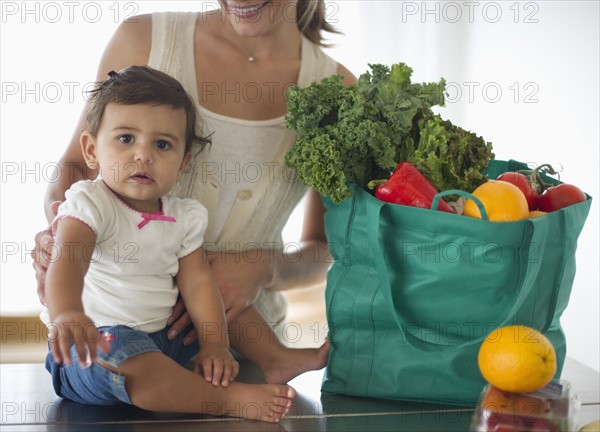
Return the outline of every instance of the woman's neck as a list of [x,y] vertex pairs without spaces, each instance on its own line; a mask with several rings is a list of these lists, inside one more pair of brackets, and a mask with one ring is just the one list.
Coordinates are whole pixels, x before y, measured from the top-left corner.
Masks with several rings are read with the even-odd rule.
[[239,50],[240,54],[257,61],[291,60],[299,58],[302,38],[301,34],[293,20],[285,19],[281,19],[277,22],[269,22],[267,28],[263,29],[253,29],[251,28],[238,30],[225,16],[225,12],[221,12],[221,15],[217,21],[217,29],[221,34],[222,38],[228,43]]

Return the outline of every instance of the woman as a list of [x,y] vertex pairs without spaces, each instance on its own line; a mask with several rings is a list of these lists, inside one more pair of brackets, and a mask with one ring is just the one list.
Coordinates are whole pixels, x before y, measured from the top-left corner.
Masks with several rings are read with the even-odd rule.
[[[285,129],[286,100],[284,91],[291,85],[305,86],[335,73],[342,74],[347,83],[356,82],[352,74],[321,51],[322,31],[335,31],[326,21],[324,0],[295,0],[237,1],[221,0],[221,9],[202,13],[166,13],[138,16],[121,24],[106,48],[98,67],[97,80],[102,81],[108,72],[132,65],[148,65],[176,77],[194,98],[205,124],[205,133],[212,134],[212,147],[197,157],[175,191],[178,196],[196,198],[209,209],[209,224],[205,239],[211,266],[220,288],[229,323],[251,304],[255,303],[267,322],[275,324],[284,320],[285,304],[278,290],[311,285],[323,279],[329,264],[323,222],[324,209],[316,192],[305,188],[285,166],[284,157],[294,141],[293,133]],[[46,214],[49,222],[54,218],[56,202],[64,200],[64,192],[77,180],[95,178],[98,173],[87,170],[79,144],[80,131],[86,128],[86,107],[60,163],[68,174],[48,186],[45,201]],[[281,232],[291,212],[305,194],[305,217],[299,245],[290,252],[283,250]],[[36,248],[33,252],[40,299],[44,304],[44,283],[49,251],[52,239],[48,230],[36,235]],[[190,321],[180,304],[174,308],[170,338],[174,338],[189,325]],[[189,334],[183,343],[190,344],[196,334]]]

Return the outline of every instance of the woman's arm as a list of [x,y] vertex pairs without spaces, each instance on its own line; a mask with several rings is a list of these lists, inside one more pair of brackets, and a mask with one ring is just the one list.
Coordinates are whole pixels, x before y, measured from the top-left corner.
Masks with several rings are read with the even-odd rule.
[[293,288],[308,287],[324,281],[327,270],[331,264],[331,259],[328,249],[324,226],[324,217],[325,209],[321,201],[320,196],[315,190],[310,189],[305,196],[304,221],[300,241],[296,247],[286,248],[286,252],[274,254],[271,272],[273,277],[266,288],[277,290],[285,290]]
[[[312,189],[307,192],[305,199],[304,223],[300,240],[294,247],[288,247],[284,250],[263,249],[256,252],[250,260],[242,253],[220,253],[210,254],[209,261],[222,295],[228,322],[232,322],[240,313],[255,302],[263,288],[278,290],[308,287],[322,282],[331,263],[324,227],[324,209],[318,193]],[[179,333],[184,327],[183,322],[173,324],[171,330]],[[184,343],[189,344],[193,339],[186,337]]]

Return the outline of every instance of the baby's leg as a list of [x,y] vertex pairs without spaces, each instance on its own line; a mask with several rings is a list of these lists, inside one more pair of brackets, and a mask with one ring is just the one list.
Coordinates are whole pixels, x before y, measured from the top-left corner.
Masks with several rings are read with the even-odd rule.
[[[260,314],[253,306],[241,313],[236,320],[229,325],[230,340],[231,346],[261,369],[267,383],[276,384],[284,384],[299,375],[307,371],[320,369],[326,366],[330,344],[326,341],[320,348],[308,348],[298,349],[290,348],[281,343],[278,338]],[[257,329],[258,331],[252,332],[248,329]],[[249,333],[252,337],[248,338]]]
[[252,385],[233,382],[226,388],[213,386],[205,381],[203,377],[185,368],[162,352],[150,335],[126,326],[102,327],[103,336],[110,343],[111,351],[107,353],[98,351],[98,361],[86,369],[81,369],[78,364],[77,351],[72,347],[73,365],[56,364],[49,353],[46,366],[52,375],[55,388],[59,395],[84,404],[112,405],[125,402],[149,410],[175,412],[204,413],[218,415],[228,415],[274,422],[282,419],[291,405],[296,392],[290,387],[283,385]]
[[169,412],[203,413],[215,415],[226,415],[272,422],[277,422],[283,418],[291,406],[295,392],[290,386],[269,384],[258,385],[233,382],[227,387],[216,387],[204,380],[201,376],[186,369],[160,352],[147,352],[127,359],[116,368],[101,361],[99,363],[113,372],[125,376],[125,386],[132,404],[147,410]]

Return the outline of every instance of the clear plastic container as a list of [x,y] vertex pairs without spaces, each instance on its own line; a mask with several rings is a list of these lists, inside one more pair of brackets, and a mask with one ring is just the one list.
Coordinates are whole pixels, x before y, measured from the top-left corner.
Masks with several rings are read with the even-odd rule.
[[487,385],[475,410],[471,430],[478,432],[557,432],[573,430],[576,413],[579,408],[578,398],[572,393],[570,383],[563,380],[556,383],[552,383],[535,393],[525,394],[510,393],[498,389],[491,385]]

